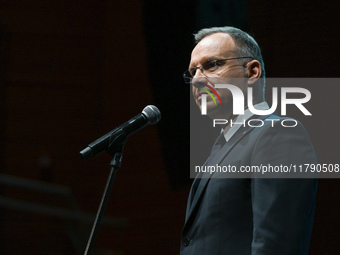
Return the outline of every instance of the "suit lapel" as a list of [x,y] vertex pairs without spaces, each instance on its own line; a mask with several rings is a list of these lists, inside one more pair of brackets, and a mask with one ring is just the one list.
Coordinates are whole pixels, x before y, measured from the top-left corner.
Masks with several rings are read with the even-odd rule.
[[[238,130],[231,138],[222,148],[211,160],[208,159],[204,164],[204,165],[209,161],[213,165],[219,164],[229,153],[232,148],[244,137],[250,133],[255,127],[257,122],[253,122],[251,127],[247,125],[246,127],[241,126]],[[199,202],[200,202],[212,175],[208,173],[204,173],[201,178],[201,180],[195,179],[195,181],[200,181],[192,203],[189,203],[192,201],[188,201],[188,205],[186,213],[186,218],[184,228],[189,220],[194,214],[193,212],[198,209]],[[268,118],[268,116],[258,116],[256,115],[247,120],[253,119],[257,119],[262,120]],[[191,198],[192,192],[191,190],[190,193],[189,198]]]

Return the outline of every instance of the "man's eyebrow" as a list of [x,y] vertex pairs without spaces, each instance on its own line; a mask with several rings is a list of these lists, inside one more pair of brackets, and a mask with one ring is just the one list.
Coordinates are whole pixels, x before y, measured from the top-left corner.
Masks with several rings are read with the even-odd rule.
[[197,68],[196,67],[208,62],[216,60],[217,60],[219,59],[213,56],[205,56],[207,57],[202,57],[202,58],[200,62],[202,64],[195,66],[189,66],[188,70],[192,70],[193,68]]

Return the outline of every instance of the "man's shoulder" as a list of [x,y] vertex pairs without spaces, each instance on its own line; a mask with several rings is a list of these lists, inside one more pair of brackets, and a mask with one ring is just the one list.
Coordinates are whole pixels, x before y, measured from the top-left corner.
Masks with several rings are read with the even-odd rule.
[[280,116],[274,113],[273,114],[267,115],[264,117],[267,119],[277,119],[281,120],[290,119],[294,120],[298,121],[297,120],[291,117],[287,116]]
[[[301,132],[307,135],[308,136],[307,132],[305,128],[302,124],[301,122],[294,118],[286,116],[281,116],[274,114],[269,114],[271,115],[261,116],[253,116],[252,120],[258,120],[258,122],[254,125],[254,129],[252,133],[257,135],[264,134],[276,134],[281,133],[282,135],[286,134],[297,133],[301,133]],[[250,124],[252,123],[247,123]]]
[[275,126],[290,127],[303,126],[301,122],[298,120],[294,118],[287,116],[280,116],[276,114],[269,114],[271,115],[261,116],[260,115],[259,119],[262,119],[263,123],[264,126],[269,125]]

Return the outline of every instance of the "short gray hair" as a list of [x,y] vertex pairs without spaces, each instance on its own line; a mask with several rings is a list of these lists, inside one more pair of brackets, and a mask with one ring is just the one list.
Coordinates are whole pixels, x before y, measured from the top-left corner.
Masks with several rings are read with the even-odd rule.
[[261,50],[254,38],[247,33],[235,27],[226,26],[224,27],[218,27],[206,28],[202,29],[195,34],[194,35],[196,43],[198,43],[204,38],[209,35],[216,33],[226,33],[230,35],[235,41],[237,48],[237,53],[240,57],[244,57],[251,56],[256,60],[260,62],[262,70],[261,78],[263,78],[263,84],[265,84],[265,69],[264,62],[262,57]]

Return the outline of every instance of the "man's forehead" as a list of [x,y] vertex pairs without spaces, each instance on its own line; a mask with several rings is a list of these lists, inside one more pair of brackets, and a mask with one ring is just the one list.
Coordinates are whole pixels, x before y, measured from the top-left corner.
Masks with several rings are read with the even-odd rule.
[[206,47],[211,45],[212,44],[219,42],[219,43],[224,42],[233,42],[233,40],[231,36],[229,34],[225,33],[215,33],[210,35],[209,35],[203,38],[197,45],[201,46],[202,47]]
[[230,53],[234,52],[235,50],[235,44],[233,39],[229,34],[225,33],[215,33],[210,35],[209,35],[202,39],[196,46],[193,50],[191,56],[191,61],[195,62],[200,60],[201,58],[206,59],[204,58],[219,57],[226,57],[224,58],[230,57]]

